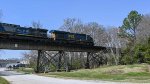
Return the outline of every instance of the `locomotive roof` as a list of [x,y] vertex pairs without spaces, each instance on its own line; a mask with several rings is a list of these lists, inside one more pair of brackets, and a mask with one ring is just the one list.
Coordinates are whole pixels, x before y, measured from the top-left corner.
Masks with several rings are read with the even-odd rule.
[[71,33],[69,32],[56,30],[51,30],[50,33]]
[[35,28],[29,27],[29,29],[37,30],[42,31],[49,31],[47,29]]
[[1,26],[9,26],[16,27],[20,27],[20,25],[11,24],[5,23],[0,23]]
[[63,31],[56,30],[52,30],[48,33],[66,33],[75,34],[86,35],[86,34],[74,33]]
[[0,21],[0,26],[8,26],[12,27],[23,28],[36,30],[43,31],[49,31],[46,29],[37,28],[27,27],[22,27],[19,25],[14,24],[2,23]]

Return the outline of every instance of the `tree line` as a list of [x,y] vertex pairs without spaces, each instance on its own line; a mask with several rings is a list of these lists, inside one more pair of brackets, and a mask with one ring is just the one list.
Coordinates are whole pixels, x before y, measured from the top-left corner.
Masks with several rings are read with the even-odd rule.
[[[60,26],[59,30],[67,31],[75,33],[81,33],[90,35],[94,40],[95,46],[99,46],[112,47],[117,49],[115,50],[111,50],[111,52],[109,53],[100,52],[95,55],[96,58],[90,58],[91,60],[90,62],[91,68],[98,67],[104,65],[120,65],[125,64],[144,63],[150,63],[150,30],[150,16],[149,14],[145,15],[139,14],[137,11],[133,10],[128,15],[123,21],[121,26],[119,27],[112,26],[108,27],[104,27],[104,26],[96,22],[83,23],[80,19],[73,18],[69,18],[65,19],[63,24],[64,25]],[[73,70],[74,69],[85,68],[86,60],[86,53],[84,52],[68,52],[67,55],[69,62],[69,64]],[[25,54],[25,57],[29,59],[30,57],[31,65],[36,64],[36,60],[34,59],[37,57],[37,53],[36,51],[32,51],[29,53],[25,53],[29,55],[27,57]],[[49,51],[50,54],[58,53],[53,51],[54,52]],[[37,27],[34,25],[33,25],[33,27]],[[121,48],[121,52],[120,50],[119,48]],[[35,52],[36,54],[36,55],[34,54]],[[36,22],[33,23],[35,24]]]

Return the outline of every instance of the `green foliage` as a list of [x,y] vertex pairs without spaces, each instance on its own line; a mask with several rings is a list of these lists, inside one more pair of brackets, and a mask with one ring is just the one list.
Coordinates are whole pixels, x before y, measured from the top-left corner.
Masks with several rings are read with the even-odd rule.
[[140,60],[137,61],[141,62],[145,62],[150,64],[150,40],[148,40],[148,42],[144,44],[136,45],[135,50],[135,58]]
[[145,58],[146,62],[150,64],[150,37],[148,40],[147,48],[145,52]]
[[145,62],[145,56],[144,54],[145,50],[145,46],[137,44],[136,44],[135,40],[136,42],[136,35],[137,27],[141,21],[142,19],[142,15],[137,12],[138,11],[132,10],[134,11],[131,11],[128,15],[123,21],[123,23],[121,27],[120,26],[120,31],[119,36],[126,39],[127,40],[128,40],[127,48],[124,50],[123,51],[123,56],[121,60],[122,64],[130,64],[137,63],[141,63]]
[[134,48],[134,63],[144,63],[145,61],[145,56],[144,52],[145,52],[147,48],[146,49],[145,45],[137,44]]
[[[133,65],[128,65],[112,66],[106,66],[94,69],[86,69],[86,70],[84,69],[76,71],[70,72],[66,72],[56,73],[58,72],[54,73],[50,73],[48,74],[49,76],[64,77],[78,78],[81,79],[95,79],[116,81],[123,81],[138,82],[148,82],[149,84],[150,79],[149,81],[150,77],[150,73],[146,71],[148,70],[146,70],[147,68],[147,64],[135,64]],[[46,75],[47,77],[47,74]]]
[[131,53],[131,48],[129,46],[121,52],[124,54],[122,54],[122,58],[119,60],[121,60],[121,64],[132,64],[133,59],[131,58],[133,57]]
[[133,64],[131,62],[131,58],[128,54],[124,56],[122,60],[122,64]]
[[120,28],[120,31],[119,36],[125,38],[126,38],[130,41],[135,41],[136,37],[136,31],[137,27],[139,24],[141,20],[142,16],[142,15],[138,13],[138,12],[134,10],[135,11],[131,11],[128,16],[124,19],[123,24]]
[[150,49],[147,49],[145,54],[145,58],[146,62],[150,64]]
[[32,61],[30,61],[29,68],[33,68],[36,72],[36,62]]
[[77,59],[73,61],[71,65],[71,69],[78,69],[82,67],[81,65],[81,61],[78,59]]
[[32,68],[26,68],[20,67],[19,69],[15,69],[15,71],[20,72],[24,72],[22,73],[29,74],[34,73],[34,69]]
[[[134,50],[132,52],[133,54],[131,54],[130,55],[131,50],[130,47],[128,47],[124,50],[123,51],[124,55],[123,53],[123,56],[121,60],[122,64],[131,64],[130,60],[131,62],[133,60],[133,63],[149,63],[150,65],[150,40],[147,40],[149,41],[144,44],[137,44],[134,46]],[[133,55],[133,59],[132,56],[132,55]]]
[[51,72],[56,71],[56,67],[54,65],[50,64],[50,71],[53,71]]
[[3,78],[1,76],[0,78],[0,84],[9,84],[9,82]]

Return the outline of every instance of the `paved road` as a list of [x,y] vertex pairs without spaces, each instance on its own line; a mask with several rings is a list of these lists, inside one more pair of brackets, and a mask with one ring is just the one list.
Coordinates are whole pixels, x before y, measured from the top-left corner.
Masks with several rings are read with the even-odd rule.
[[8,82],[9,80],[11,84],[128,84],[126,83],[116,83],[112,82],[98,81],[81,80],[69,79],[54,78],[50,77],[45,77],[32,74],[24,74],[18,73],[11,71],[5,71],[5,70],[4,68],[0,68],[0,76],[1,76],[8,80]]

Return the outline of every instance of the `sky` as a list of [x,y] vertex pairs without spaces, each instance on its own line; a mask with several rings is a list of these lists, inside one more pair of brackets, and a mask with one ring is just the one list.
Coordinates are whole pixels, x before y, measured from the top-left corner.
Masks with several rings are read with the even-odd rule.
[[[96,22],[107,27],[108,26],[121,26],[122,24],[123,19],[126,17],[131,10],[137,10],[139,13],[144,14],[150,14],[150,8],[149,3],[150,5],[150,0],[0,0],[0,10],[2,10],[3,14],[2,21],[6,23],[17,24],[23,26],[31,26],[31,22],[36,21],[40,21],[44,28],[49,29],[47,30],[57,29],[63,24],[63,20],[67,18],[75,18],[79,19],[83,22],[85,23],[92,22]],[[6,50],[2,50],[0,56],[0,58],[6,59],[11,58],[21,58],[24,51]]]

